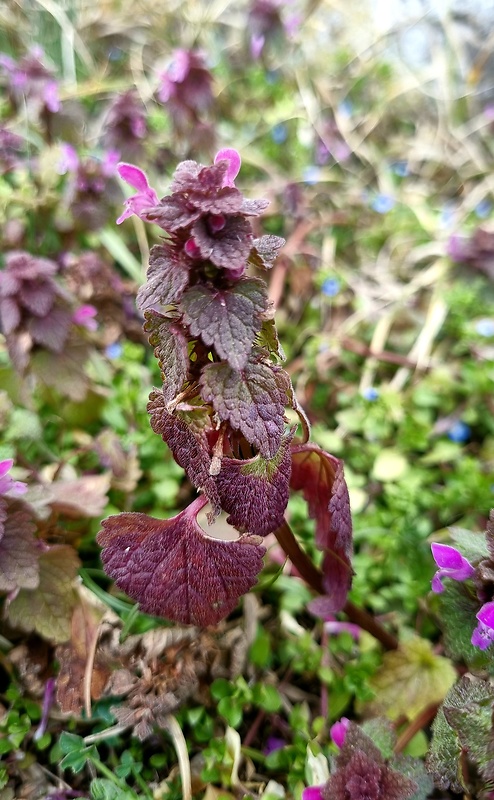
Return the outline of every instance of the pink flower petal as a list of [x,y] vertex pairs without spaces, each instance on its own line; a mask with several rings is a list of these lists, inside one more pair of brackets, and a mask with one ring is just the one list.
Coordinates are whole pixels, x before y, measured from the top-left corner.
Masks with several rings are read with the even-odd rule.
[[241,158],[239,153],[235,149],[229,148],[223,148],[216,155],[214,161],[215,164],[220,161],[225,160],[229,162],[228,170],[225,176],[224,183],[225,186],[234,186],[234,180],[239,172],[241,164]]
[[463,564],[463,557],[457,549],[451,546],[437,543],[432,543],[431,548],[434,559],[439,568],[456,569],[461,568]]
[[493,629],[493,636],[494,634],[494,602],[491,601],[484,604],[476,616],[479,621],[489,628]]
[[144,192],[150,188],[146,174],[136,166],[122,162],[117,164],[117,170],[121,178],[132,187],[142,192]]

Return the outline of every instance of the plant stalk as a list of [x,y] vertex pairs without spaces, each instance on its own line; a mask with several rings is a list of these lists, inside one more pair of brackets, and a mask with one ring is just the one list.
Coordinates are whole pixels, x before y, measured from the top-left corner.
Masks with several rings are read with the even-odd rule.
[[[301,548],[286,520],[274,533],[280,545],[300,574],[313,589],[320,594],[325,594],[323,583],[323,574],[313,563],[306,553]],[[368,632],[382,644],[388,650],[398,649],[398,640],[384,628],[380,624],[370,613],[348,601],[342,609],[349,619],[349,620]]]

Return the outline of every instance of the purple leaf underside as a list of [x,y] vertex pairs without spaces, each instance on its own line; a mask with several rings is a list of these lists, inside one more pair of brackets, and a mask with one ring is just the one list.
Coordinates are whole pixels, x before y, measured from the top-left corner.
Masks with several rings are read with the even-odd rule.
[[146,282],[139,290],[137,296],[137,305],[142,311],[155,305],[167,305],[179,301],[189,281],[189,272],[186,265],[181,261],[177,254],[171,246],[165,245],[155,245],[151,250]]
[[115,581],[118,587],[140,604],[140,608],[147,613],[164,617],[182,624],[204,626],[216,624],[234,609],[240,596],[247,592],[256,582],[265,552],[257,537],[245,536],[235,541],[224,541],[207,536],[197,523],[196,516],[207,501],[199,497],[186,510],[169,520],[158,520],[139,513],[123,513],[103,521],[103,529],[97,536],[98,543],[103,547],[102,560],[106,571]]
[[233,428],[240,431],[248,442],[255,446],[264,458],[273,458],[279,450],[284,430],[284,410],[286,398],[285,392],[280,388],[276,373],[270,365],[259,363],[248,363],[244,369],[238,372],[225,363],[214,363],[205,367],[201,376],[201,393],[205,402],[211,403],[221,420],[227,420]]
[[289,495],[289,485],[291,469],[290,436],[284,437],[279,451],[273,459],[267,460],[260,456],[244,461],[228,458],[223,458],[221,470],[216,480],[222,508],[230,515],[226,521],[240,531],[265,536],[277,529],[283,522]]
[[213,234],[209,231],[208,222],[202,217],[195,222],[191,232],[203,259],[208,259],[215,265],[226,270],[233,270],[244,266],[251,250],[252,238],[252,231],[250,223],[243,217],[232,216],[227,218],[223,229]]
[[147,409],[151,416],[150,420],[153,431],[161,436],[171,450],[175,460],[185,471],[189,479],[196,488],[203,491],[212,506],[214,513],[218,513],[220,508],[220,502],[214,478],[210,476],[211,458],[205,429],[201,431],[197,427],[193,429],[177,416],[172,414],[167,410],[165,398],[162,391],[155,390],[151,393]]
[[196,286],[187,291],[183,297],[179,308],[192,335],[199,336],[207,346],[213,346],[220,358],[226,360],[233,369],[240,370],[246,366],[256,334],[260,331],[262,323],[261,315],[267,310],[269,303],[264,283],[256,279],[244,279],[237,282],[231,289],[215,291],[203,286]]
[[332,602],[334,612],[343,609],[351,582],[352,529],[350,505],[348,491],[343,472],[343,463],[314,444],[292,445],[292,471],[290,485],[293,490],[301,491],[308,504],[310,517],[316,520],[316,546],[324,552],[323,570],[324,576],[323,583],[328,596]]

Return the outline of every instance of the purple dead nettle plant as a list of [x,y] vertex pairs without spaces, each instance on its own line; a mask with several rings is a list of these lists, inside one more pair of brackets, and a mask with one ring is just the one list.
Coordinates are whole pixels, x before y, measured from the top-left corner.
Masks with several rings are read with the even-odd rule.
[[[326,594],[325,610],[336,612],[344,607],[351,579],[351,517],[342,462],[308,441],[309,425],[297,401],[288,375],[281,365],[283,356],[264,280],[247,274],[248,267],[268,271],[284,241],[271,235],[254,238],[250,218],[262,213],[269,201],[246,199],[234,184],[241,165],[238,152],[225,148],[218,153],[212,166],[203,166],[191,160],[180,163],[174,175],[168,196],[160,199],[141,170],[129,164],[118,165],[121,177],[137,191],[127,202],[119,223],[132,214],[159,225],[168,236],[152,248],[146,282],[140,289],[136,300],[145,317],[144,327],[161,369],[163,385],[151,392],[148,408],[153,430],[162,437],[200,495],[183,511],[169,520],[154,519],[142,513],[123,513],[106,519],[98,536],[104,568],[122,590],[139,603],[143,611],[186,624],[210,625],[224,618],[256,582],[264,554],[263,537],[273,532],[296,563],[298,546],[284,519],[290,488],[303,493],[316,524],[316,544],[324,553],[321,590]],[[207,505],[210,524],[222,510],[239,537],[225,542],[204,531],[196,517]],[[287,410],[302,423],[302,440],[295,441],[296,426],[288,421]]]

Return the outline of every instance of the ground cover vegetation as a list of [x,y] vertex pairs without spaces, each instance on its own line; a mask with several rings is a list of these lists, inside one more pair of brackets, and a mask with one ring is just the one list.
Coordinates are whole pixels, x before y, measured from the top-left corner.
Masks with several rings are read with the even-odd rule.
[[0,799],[102,800],[262,797],[266,800],[394,800],[494,796],[493,724],[494,560],[494,349],[493,106],[485,89],[487,57],[481,42],[475,59],[457,46],[446,18],[432,62],[415,72],[400,59],[392,38],[372,34],[371,20],[349,3],[257,1],[57,4],[46,1],[2,4],[0,27]]

